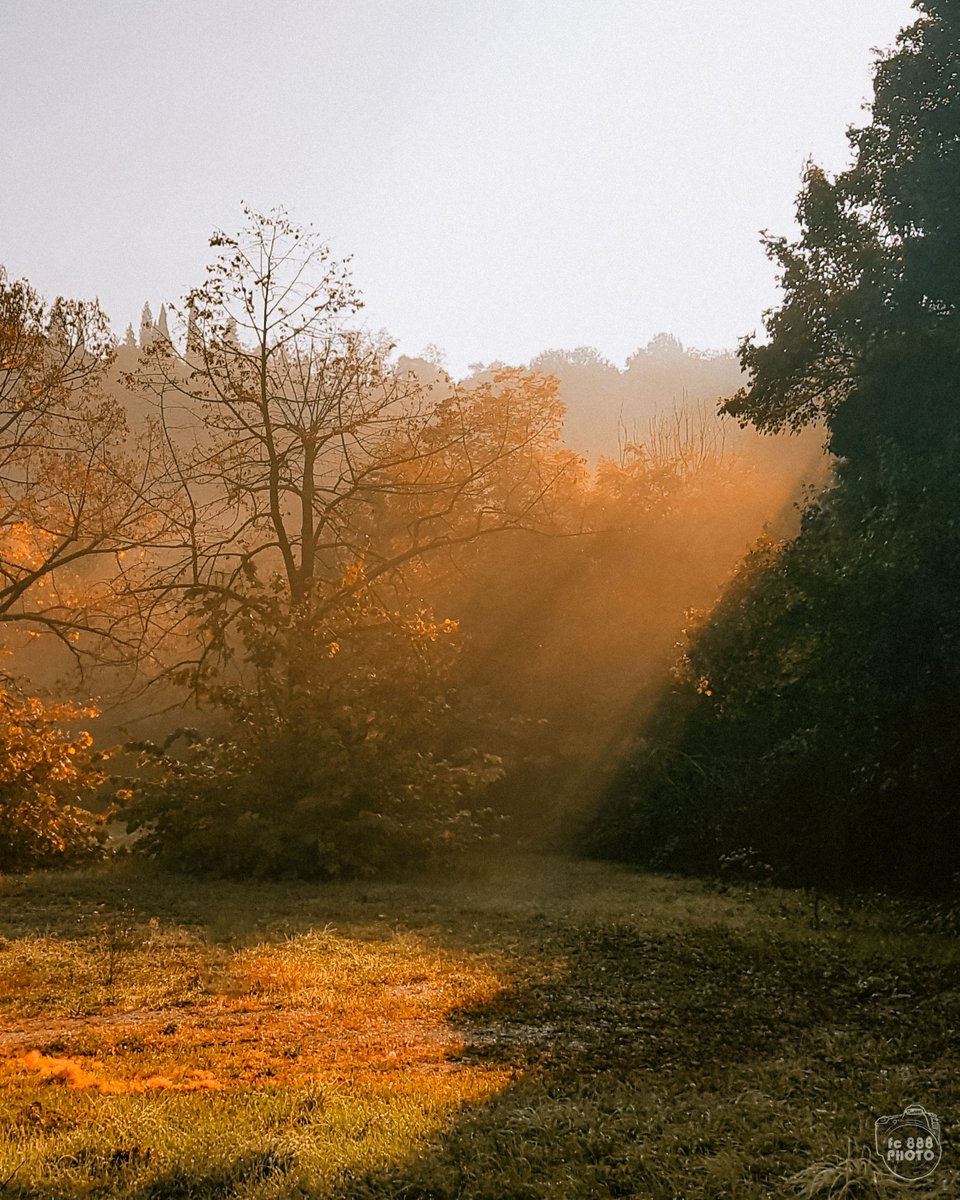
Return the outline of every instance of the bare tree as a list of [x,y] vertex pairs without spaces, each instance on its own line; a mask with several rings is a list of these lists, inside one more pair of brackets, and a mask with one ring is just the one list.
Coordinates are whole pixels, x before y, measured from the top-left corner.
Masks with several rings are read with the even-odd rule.
[[162,509],[151,483],[155,461],[149,434],[129,440],[123,407],[103,394],[102,381],[113,354],[113,337],[97,304],[59,299],[48,306],[25,281],[11,281],[0,268],[0,624],[11,634],[17,629],[31,637],[51,636],[68,649],[78,667],[91,659],[136,660],[144,650],[138,598],[130,585],[145,547],[162,535]]
[[[272,658],[261,647],[283,640],[287,686],[310,674],[310,663],[340,636],[343,619],[354,620],[359,595],[385,619],[411,570],[415,574],[430,555],[492,533],[543,521],[572,460],[557,444],[561,414],[554,381],[510,371],[467,391],[451,383],[430,389],[391,368],[389,342],[348,328],[361,305],[346,263],[333,260],[329,248],[278,210],[265,215],[246,210],[247,228],[236,237],[217,232],[210,243],[218,252],[203,285],[189,294],[181,318],[190,334],[182,351],[171,339],[154,339],[138,375],[139,386],[155,398],[165,442],[168,481],[180,490],[179,527],[154,584],[156,596],[182,596],[180,634],[195,634],[200,643],[177,664],[197,687],[247,640],[248,660]],[[251,652],[249,643],[258,631],[261,649]]]
[[440,374],[432,389],[392,367],[389,342],[350,328],[361,305],[345,264],[282,212],[247,213],[247,228],[235,238],[218,232],[205,284],[189,294],[180,319],[186,335],[182,348],[172,338],[152,340],[138,374],[139,386],[154,399],[165,444],[164,486],[176,493],[170,538],[140,596],[166,619],[169,670],[195,694],[233,717],[230,731],[195,744],[176,759],[142,748],[162,772],[144,786],[128,815],[133,826],[147,829],[144,846],[203,869],[320,874],[373,871],[474,840],[488,821],[470,806],[500,771],[499,762],[457,739],[464,736],[444,675],[455,651],[457,621],[433,616],[425,599],[437,560],[508,529],[546,525],[577,459],[559,447],[560,408],[555,381],[510,370],[465,390]]

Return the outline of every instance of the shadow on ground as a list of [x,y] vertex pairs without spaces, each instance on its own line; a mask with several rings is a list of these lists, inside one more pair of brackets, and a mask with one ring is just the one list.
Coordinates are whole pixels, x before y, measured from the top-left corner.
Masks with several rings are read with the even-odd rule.
[[[951,1032],[960,1026],[960,999],[953,965],[891,959],[891,946],[853,948],[834,938],[772,939],[766,934],[714,927],[649,937],[630,925],[596,922],[575,927],[542,919],[529,952],[561,957],[566,966],[556,977],[528,981],[483,1010],[458,1014],[470,1061],[482,1059],[515,1068],[515,1083],[486,1104],[462,1110],[456,1123],[414,1160],[341,1182],[336,1200],[520,1200],[632,1196],[692,1200],[721,1197],[820,1196],[877,1197],[899,1188],[872,1153],[873,1119],[913,1101],[954,1113],[960,1105],[957,1043]],[[957,1172],[943,1165],[922,1195],[956,1196]]]

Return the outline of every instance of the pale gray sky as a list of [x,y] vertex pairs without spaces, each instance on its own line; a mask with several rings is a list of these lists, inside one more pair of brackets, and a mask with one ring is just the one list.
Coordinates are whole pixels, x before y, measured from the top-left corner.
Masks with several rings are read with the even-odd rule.
[[845,128],[862,120],[873,47],[887,47],[913,14],[906,0],[271,0],[0,0],[3,43],[0,203],[0,261],[49,295],[98,296],[119,333],[144,304],[178,297],[202,277],[211,229],[239,227],[241,198],[262,208],[280,203],[353,258],[370,328],[387,328],[406,354],[437,342],[457,372],[474,360],[524,361],[545,348],[592,344],[618,363],[662,329],[699,348],[732,347],[775,299],[773,271],[759,247],[758,230],[788,231],[804,161],[809,156],[833,170],[846,163]]

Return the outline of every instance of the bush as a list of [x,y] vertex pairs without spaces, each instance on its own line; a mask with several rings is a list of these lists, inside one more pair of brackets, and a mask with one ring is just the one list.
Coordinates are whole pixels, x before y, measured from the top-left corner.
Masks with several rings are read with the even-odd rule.
[[[125,810],[130,831],[141,831],[138,848],[180,870],[236,877],[296,877],[312,879],[383,874],[446,858],[496,831],[494,813],[470,808],[472,798],[501,774],[498,760],[475,752],[456,764],[398,745],[384,746],[379,740],[350,744],[342,729],[329,728],[291,756],[278,743],[272,756],[230,737],[204,738],[184,730],[162,747],[139,743],[140,758],[153,777],[137,785],[135,797]],[[179,754],[172,753],[178,741],[186,744]]]
[[343,620],[335,641],[302,636],[295,675],[290,671],[282,637],[262,638],[257,688],[218,686],[212,697],[231,722],[224,736],[203,738],[184,730],[162,746],[137,745],[145,772],[126,811],[129,830],[140,832],[139,849],[186,871],[231,876],[324,878],[381,874],[445,857],[496,832],[498,821],[490,811],[477,808],[486,787],[503,775],[499,758],[462,746],[457,734],[462,726],[455,697],[443,681],[454,651],[455,622],[435,623],[421,609],[406,621],[364,602],[350,623]]
[[0,871],[9,872],[59,865],[67,865],[103,855],[106,814],[93,813],[78,803],[85,795],[92,799],[107,779],[102,767],[104,756],[92,749],[92,736],[86,731],[72,736],[60,726],[96,716],[96,711],[67,704],[47,706],[40,699],[24,695],[7,679],[0,684]]

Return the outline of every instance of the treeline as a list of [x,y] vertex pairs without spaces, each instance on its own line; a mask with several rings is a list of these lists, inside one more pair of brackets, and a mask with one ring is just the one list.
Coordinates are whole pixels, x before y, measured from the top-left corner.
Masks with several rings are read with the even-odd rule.
[[591,838],[600,851],[658,867],[772,879],[788,884],[870,887],[955,896],[960,866],[960,811],[955,790],[960,754],[956,674],[960,644],[960,503],[957,488],[960,440],[960,23],[953,7],[930,0],[919,5],[922,15],[876,68],[871,122],[852,133],[853,165],[834,179],[810,165],[798,205],[800,237],[767,242],[783,280],[784,303],[767,318],[767,340],[742,347],[750,384],[726,404],[726,411],[764,431],[823,422],[837,463],[832,483],[808,502],[796,537],[760,541],[713,606],[692,619],[673,683],[648,727],[646,743],[624,762]]
[[[736,355],[728,351],[707,352],[687,347],[671,334],[660,333],[630,355],[621,369],[592,347],[584,346],[571,350],[553,349],[541,353],[522,366],[529,373],[552,376],[558,383],[557,397],[564,407],[562,438],[565,445],[592,460],[618,458],[625,443],[648,440],[651,424],[661,424],[675,413],[700,412],[714,414],[722,399],[733,394],[745,381]],[[131,323],[116,350],[114,373],[118,379],[136,370],[141,351],[158,339],[171,340],[166,305],[161,304],[155,319],[148,301],[143,308],[137,333]],[[434,346],[426,351],[428,358],[400,355],[397,370],[414,373],[424,385],[441,385],[447,376],[442,352]],[[467,385],[490,379],[512,363],[472,363],[461,383]],[[723,427],[722,437],[733,448],[748,440],[755,456],[761,445],[745,436],[733,421]],[[782,461],[791,454],[781,441],[771,452],[771,459]],[[125,394],[126,403],[140,411],[136,396]]]
[[[107,817],[127,823],[139,850],[191,871],[317,877],[381,871],[446,855],[485,838],[555,835],[583,807],[644,710],[686,604],[708,595],[765,519],[789,513],[797,463],[771,465],[745,445],[732,454],[717,417],[704,409],[664,415],[595,468],[564,442],[565,411],[554,375],[496,365],[458,382],[428,363],[393,362],[390,344],[357,331],[360,296],[345,264],[282,212],[247,213],[243,231],[213,235],[214,263],[178,311],[145,317],[118,348],[97,305],[58,300],[49,306],[24,282],[0,278],[0,410],[3,519],[0,548],[0,617],[12,657],[1,691],[10,719],[0,792],[0,870],[65,861],[103,849]],[[93,742],[94,703],[105,704],[127,724],[161,710],[110,760]]]
[[[871,123],[852,133],[854,164],[834,179],[810,165],[798,203],[799,238],[766,241],[784,288],[761,341],[745,341],[733,393],[714,416],[709,395],[730,362],[657,340],[619,371],[590,351],[554,352],[522,369],[493,363],[456,382],[436,362],[393,360],[391,345],[357,330],[361,298],[344,263],[282,212],[248,213],[240,234],[215,233],[206,280],[119,351],[96,305],[42,301],[27,284],[0,277],[0,615],[11,656],[0,694],[7,719],[0,755],[0,870],[47,864],[103,852],[106,816],[125,821],[140,851],[187,870],[317,878],[388,871],[443,858],[484,840],[571,837],[596,852],[655,867],[823,887],[872,887],[955,896],[960,818],[953,794],[960,756],[958,715],[960,379],[960,28],[950,6],[928,0],[893,52],[877,64]],[[110,760],[92,739],[92,692],[135,715],[168,710]],[[617,446],[593,464],[562,397],[582,414],[593,404],[620,417]],[[667,360],[689,405],[628,421],[623,396],[664,395]],[[50,646],[63,680],[39,700],[37,681],[51,683]],[[817,450],[825,437],[833,459],[828,478]]]
[[[734,393],[744,382],[737,356],[729,351],[706,352],[683,346],[675,336],[661,332],[627,358],[624,368],[617,367],[592,347],[581,347],[571,351],[549,350],[532,359],[528,369],[558,378],[560,397],[567,409],[566,438],[569,444],[590,457],[617,457],[619,443],[646,434],[651,420],[664,419],[676,410],[707,409],[714,413],[720,400]],[[737,429],[732,424],[723,434],[732,442],[738,442]],[[785,447],[778,445],[777,452],[782,455]]]

